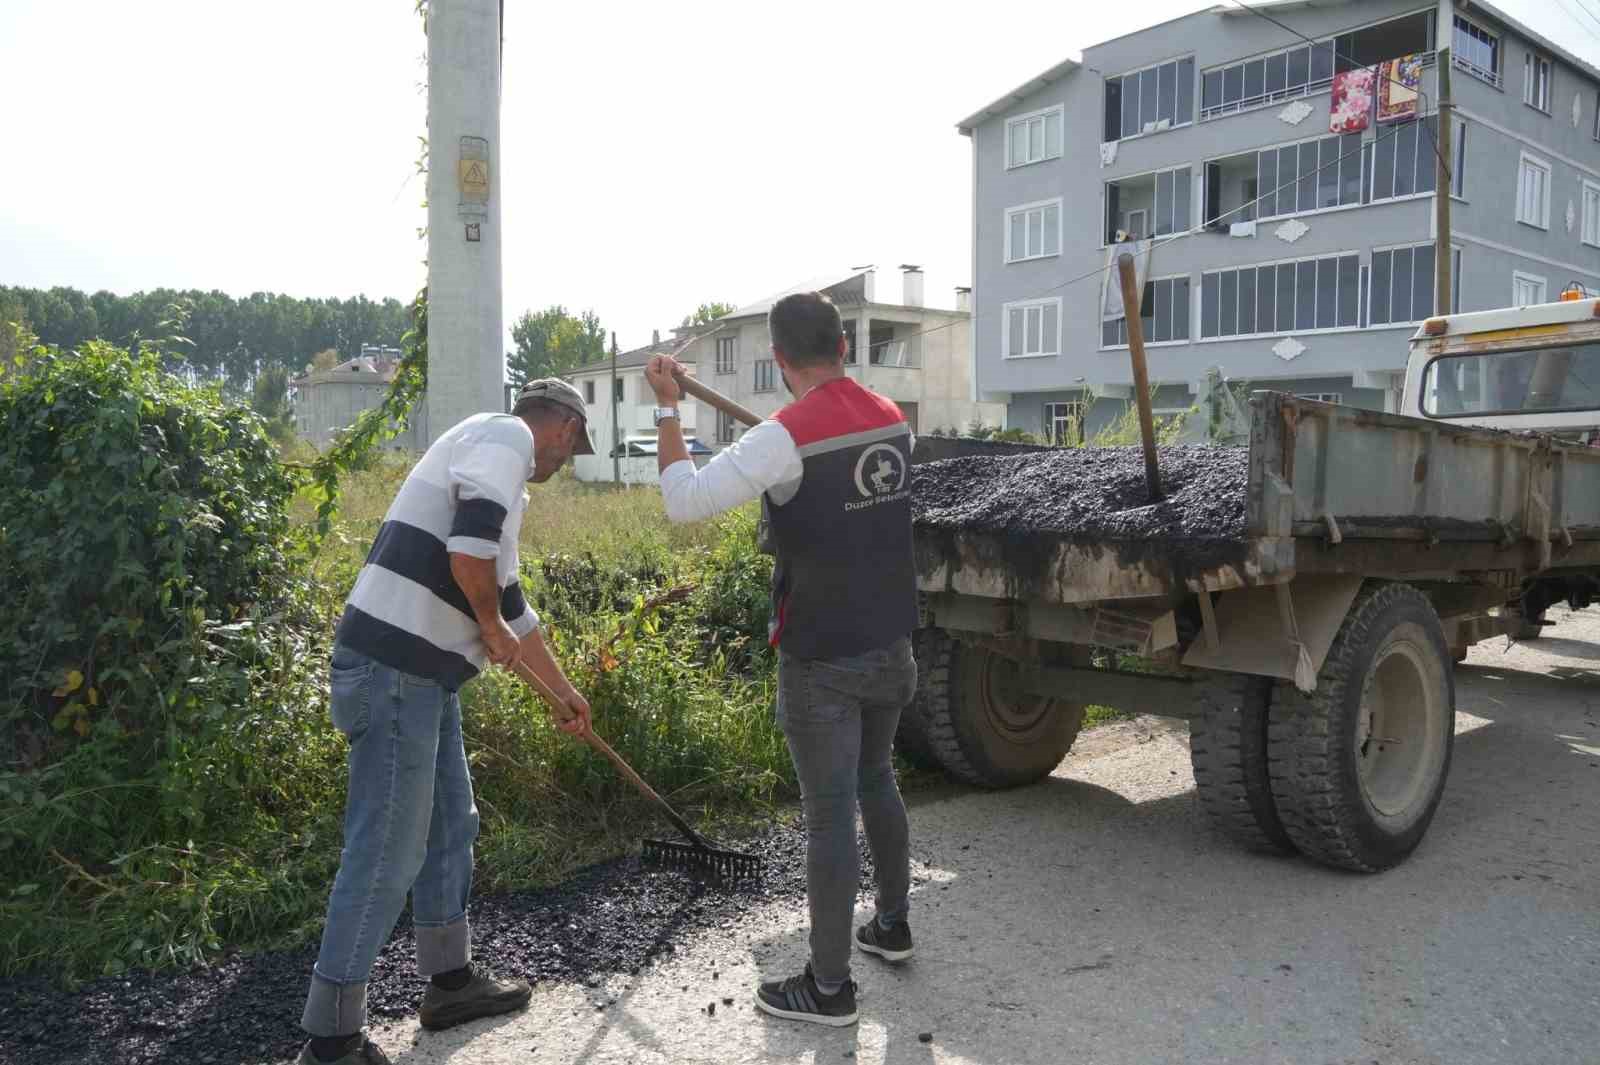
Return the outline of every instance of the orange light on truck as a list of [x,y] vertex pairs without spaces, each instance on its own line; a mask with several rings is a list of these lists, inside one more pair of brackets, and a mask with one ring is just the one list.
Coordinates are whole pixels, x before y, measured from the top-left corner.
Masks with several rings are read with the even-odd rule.
[[1423,329],[1424,334],[1430,336],[1437,336],[1444,335],[1447,330],[1447,323],[1445,319],[1441,318],[1430,318],[1424,322]]

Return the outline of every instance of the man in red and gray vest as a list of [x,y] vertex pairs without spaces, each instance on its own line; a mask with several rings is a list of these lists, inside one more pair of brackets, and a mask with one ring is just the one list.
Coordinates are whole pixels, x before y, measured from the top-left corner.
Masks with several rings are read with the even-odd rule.
[[917,677],[909,639],[917,619],[911,535],[910,484],[911,433],[897,405],[846,376],[843,363],[847,348],[837,308],[818,292],[786,295],[768,313],[773,355],[795,401],[753,428],[699,471],[688,459],[678,416],[677,363],[669,356],[654,357],[645,371],[658,400],[656,415],[662,491],[669,520],[697,521],[762,496],[775,552],[770,640],[779,653],[778,723],[785,734],[800,784],[808,838],[807,862],[811,960],[802,973],[758,987],[755,1004],[770,1015],[835,1026],[854,1024],[858,1014],[849,960],[859,860],[855,823],[858,802],[875,863],[877,912],[854,936],[857,947],[895,963],[910,958],[908,823],[892,767],[892,743],[901,711],[913,696]]

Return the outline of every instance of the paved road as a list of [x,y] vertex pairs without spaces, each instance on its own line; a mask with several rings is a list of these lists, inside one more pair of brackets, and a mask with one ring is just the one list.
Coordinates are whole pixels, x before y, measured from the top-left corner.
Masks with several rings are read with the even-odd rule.
[[765,909],[690,945],[674,960],[601,988],[539,987],[529,1013],[435,1036],[402,1024],[375,1033],[400,1065],[648,1062],[1073,1063],[1236,1062],[1288,1065],[1435,1063],[1442,1065],[1600,1062],[1600,827],[1600,614],[1561,617],[1550,638],[1503,652],[1503,639],[1479,646],[1458,673],[1458,737],[1447,795],[1428,837],[1406,865],[1377,877],[1343,874],[1296,859],[1270,859],[1240,852],[1205,830],[1194,807],[1185,731],[1146,719],[1090,734],[1050,780],[1019,792],[923,795],[912,810],[919,883],[913,918],[920,954],[900,971],[858,958],[863,1020],[856,1030],[825,1030],[762,1018],[748,1005],[755,974],[792,972],[804,961],[803,914],[791,906]]

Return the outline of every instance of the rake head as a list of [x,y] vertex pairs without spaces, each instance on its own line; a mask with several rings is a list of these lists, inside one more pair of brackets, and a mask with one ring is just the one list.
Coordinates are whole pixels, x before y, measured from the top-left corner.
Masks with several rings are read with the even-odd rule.
[[757,855],[730,850],[681,842],[645,838],[642,843],[642,858],[648,864],[679,870],[720,883],[759,879],[762,873],[762,859]]

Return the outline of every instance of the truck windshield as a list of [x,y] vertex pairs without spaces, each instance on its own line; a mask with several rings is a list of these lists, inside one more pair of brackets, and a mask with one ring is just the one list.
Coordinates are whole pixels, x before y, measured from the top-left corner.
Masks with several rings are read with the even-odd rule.
[[1429,416],[1444,418],[1480,415],[1589,410],[1600,408],[1600,341],[1555,348],[1474,355],[1443,356],[1428,363],[1423,384],[1423,408]]

